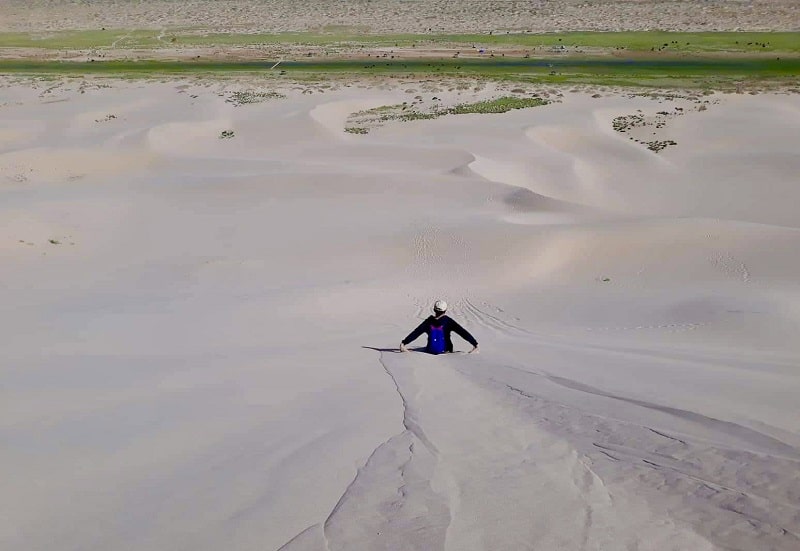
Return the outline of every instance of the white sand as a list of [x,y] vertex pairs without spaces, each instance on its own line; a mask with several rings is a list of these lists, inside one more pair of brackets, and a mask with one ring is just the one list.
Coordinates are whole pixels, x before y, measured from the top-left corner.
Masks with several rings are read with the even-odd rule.
[[[800,97],[793,95],[717,95],[694,101],[565,92],[562,103],[499,115],[467,115],[385,125],[362,137],[342,132],[350,112],[435,95],[451,103],[496,94],[492,87],[460,95],[419,82],[380,89],[355,85],[321,93],[310,85],[285,90],[289,97],[236,107],[225,101],[226,90],[253,84],[185,82],[111,82],[111,87],[18,83],[0,88],[0,284],[2,351],[0,355],[0,548],[11,550],[487,550],[800,549],[800,220],[796,206],[800,197]],[[391,351],[440,296],[481,343],[481,355],[432,356]],[[657,154],[612,128],[612,119],[640,111],[650,118],[663,109],[673,113],[654,138],[678,142]]]

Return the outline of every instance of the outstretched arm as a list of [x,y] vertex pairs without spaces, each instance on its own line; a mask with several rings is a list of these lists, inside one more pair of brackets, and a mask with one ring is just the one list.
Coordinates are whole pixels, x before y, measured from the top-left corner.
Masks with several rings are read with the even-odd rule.
[[409,344],[415,340],[425,332],[426,328],[426,321],[424,321],[416,328],[404,339],[402,340],[400,348],[401,351],[405,351],[405,345]]
[[462,338],[473,346],[472,352],[476,352],[478,349],[478,343],[474,337],[464,328],[454,320],[452,320],[453,325],[452,330],[456,333]]

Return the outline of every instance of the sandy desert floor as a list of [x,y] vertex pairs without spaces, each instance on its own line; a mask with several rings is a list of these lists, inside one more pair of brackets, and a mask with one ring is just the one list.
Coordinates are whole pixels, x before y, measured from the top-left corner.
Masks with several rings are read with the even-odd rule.
[[[0,379],[0,471],[5,481],[0,498],[0,548],[28,550],[435,550],[800,549],[800,220],[796,206],[800,196],[800,95],[713,94],[694,98],[562,90],[545,91],[551,104],[497,115],[448,115],[437,119],[373,125],[365,136],[343,132],[358,111],[407,102],[456,104],[508,93],[484,82],[460,87],[430,80],[379,86],[353,82],[265,90],[261,81],[4,80],[0,93],[0,302]],[[439,356],[395,351],[399,342],[428,312],[435,297],[451,302],[451,314],[478,337],[482,353]],[[671,142],[656,153],[650,142]]]
[[192,27],[229,32],[288,31],[348,28],[371,32],[467,32],[512,31],[548,32],[570,30],[647,30],[652,29],[694,31],[735,30],[800,30],[797,0],[636,0],[624,2],[605,0],[498,0],[315,0],[311,3],[291,0],[207,0],[169,1],[98,0],[91,2],[65,2],[61,0],[5,0],[1,9],[0,31],[42,31],[111,28],[159,28]]

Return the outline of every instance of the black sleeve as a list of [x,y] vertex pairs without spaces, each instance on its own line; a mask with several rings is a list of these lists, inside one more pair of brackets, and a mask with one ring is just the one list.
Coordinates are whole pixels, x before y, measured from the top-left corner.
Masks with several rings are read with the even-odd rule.
[[452,330],[456,333],[462,338],[473,346],[477,346],[478,344],[474,337],[470,333],[451,318],[452,326]]
[[426,332],[427,326],[429,321],[426,319],[404,339],[403,338],[402,344],[406,345],[410,343]]

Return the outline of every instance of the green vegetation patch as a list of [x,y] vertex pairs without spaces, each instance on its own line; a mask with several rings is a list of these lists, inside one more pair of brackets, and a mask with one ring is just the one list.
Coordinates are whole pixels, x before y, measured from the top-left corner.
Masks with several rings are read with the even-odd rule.
[[0,33],[0,47],[11,48],[35,48],[59,50],[70,49],[84,50],[88,49],[121,48],[152,48],[169,45],[169,40],[162,36],[161,31],[145,30],[103,30],[40,32],[23,33],[19,32],[9,33]]
[[226,97],[226,102],[238,106],[246,104],[253,104],[260,103],[274,99],[282,99],[286,97],[285,95],[274,91],[256,91],[246,90],[232,92]]
[[477,34],[367,34],[348,27],[331,27],[320,32],[254,33],[215,33],[194,29],[172,29],[168,30],[140,29],[135,30],[113,29],[35,33],[0,33],[0,47],[59,49],[152,48],[176,46],[234,46],[289,45],[414,48],[419,47],[507,48],[547,48],[566,49],[595,48],[644,52],[657,51],[698,53],[721,52],[771,52],[800,53],[800,32],[677,32],[655,31],[625,32],[509,33]]
[[[0,74],[65,75],[105,75],[119,77],[134,77],[164,75],[227,76],[237,73],[246,73],[279,79],[320,81],[333,78],[357,78],[373,76],[384,78],[405,77],[462,77],[527,82],[541,84],[571,84],[658,87],[682,87],[726,90],[744,83],[762,83],[766,85],[796,87],[800,85],[800,57],[635,57],[627,58],[588,56],[552,56],[536,59],[501,57],[478,59],[423,59],[374,61],[354,60],[308,61],[285,61],[274,69],[275,61],[154,61],[104,61],[86,62],[64,61],[0,60]],[[246,101],[263,98],[241,96]]]
[[379,127],[390,121],[408,121],[434,119],[446,115],[475,114],[503,113],[513,110],[540,106],[548,104],[548,101],[538,97],[525,98],[511,97],[503,97],[474,103],[459,104],[451,107],[442,107],[436,104],[426,108],[421,105],[421,101],[379,107],[354,113],[349,116],[344,131],[355,134],[367,134],[371,128]]
[[460,104],[446,110],[446,114],[492,113],[504,113],[511,110],[540,106],[547,104],[546,100],[537,97],[529,98],[507,97],[503,97],[497,99],[468,104]]
[[510,47],[517,46],[533,48],[546,47],[559,49],[592,48],[646,52],[654,51],[691,53],[728,52],[753,53],[760,52],[800,52],[800,32],[690,32],[638,31],[636,32],[586,32],[501,34],[483,35],[437,35],[429,40],[434,43],[473,44],[477,47]]

